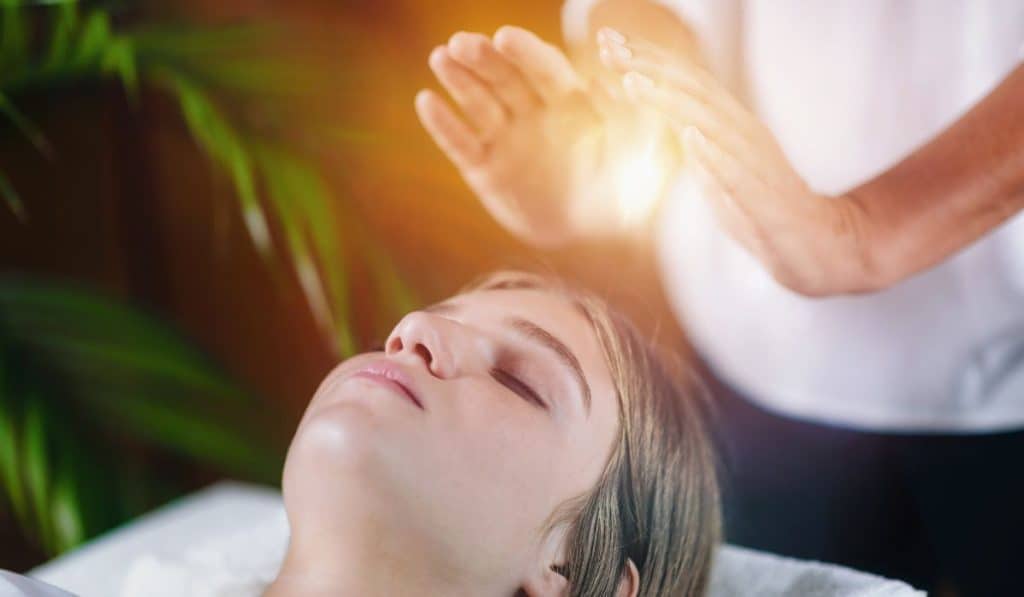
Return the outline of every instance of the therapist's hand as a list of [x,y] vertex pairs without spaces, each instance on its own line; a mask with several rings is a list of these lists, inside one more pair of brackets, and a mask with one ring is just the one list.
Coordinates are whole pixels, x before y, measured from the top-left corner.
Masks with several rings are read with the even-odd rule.
[[697,182],[723,229],[759,260],[778,282],[803,295],[814,296],[871,291],[875,286],[867,217],[856,198],[849,196],[830,197],[814,192],[794,170],[769,129],[726,90],[713,76],[695,64],[675,61],[661,49],[641,41],[624,39],[621,35],[605,33],[599,36],[604,64],[620,73],[628,96],[640,106],[663,112],[679,139],[687,172]]
[[456,33],[447,44],[434,49],[429,58],[429,66],[460,109],[461,117],[437,94],[426,89],[417,95],[415,105],[422,124],[496,220],[523,240],[538,246],[553,247],[613,225],[613,214],[604,212],[610,185],[602,179],[606,154],[606,118],[598,107],[599,101],[559,49],[545,42],[532,33],[516,27],[502,27],[493,38],[477,33]]

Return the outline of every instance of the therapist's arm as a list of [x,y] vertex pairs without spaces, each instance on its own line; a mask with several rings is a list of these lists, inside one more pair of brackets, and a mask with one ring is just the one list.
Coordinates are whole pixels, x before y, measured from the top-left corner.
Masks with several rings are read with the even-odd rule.
[[[671,65],[670,53],[642,40],[629,40],[626,53],[605,50],[601,56],[606,65],[622,74],[627,95],[641,106],[664,113],[682,145],[684,164],[725,232],[750,252],[779,283],[802,295],[819,296],[872,292],[891,286],[945,259],[999,225],[1024,206],[1024,67],[1017,68],[990,94],[951,127],[897,165],[866,184],[834,197],[815,192],[792,166],[771,131],[708,73],[695,65]],[[843,160],[843,147],[821,147],[836,160]],[[600,42],[608,47],[614,43],[605,35]]]
[[871,261],[876,264],[874,285],[880,287],[891,285],[940,262],[980,238],[1024,208],[1024,68],[1023,64],[1017,68],[991,93],[945,131],[892,168],[848,194],[861,208],[869,224],[866,228]]

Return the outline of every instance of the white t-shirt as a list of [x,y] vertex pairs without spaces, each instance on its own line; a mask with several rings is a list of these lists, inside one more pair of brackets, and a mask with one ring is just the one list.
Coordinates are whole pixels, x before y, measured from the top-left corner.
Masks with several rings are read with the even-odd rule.
[[[794,417],[866,429],[979,432],[1024,428],[1024,215],[1020,215],[945,262],[890,289],[870,295],[821,299],[804,298],[780,286],[737,244],[723,234],[688,180],[682,179],[666,201],[658,244],[664,283],[672,304],[695,344],[716,372],[759,405]],[[845,191],[877,175],[932,138],[993,89],[1024,58],[1024,0],[661,0],[696,30],[709,63],[770,127],[797,171],[820,193]],[[568,40],[577,41],[587,30],[587,14],[597,0],[569,0],[564,7],[563,22]]]

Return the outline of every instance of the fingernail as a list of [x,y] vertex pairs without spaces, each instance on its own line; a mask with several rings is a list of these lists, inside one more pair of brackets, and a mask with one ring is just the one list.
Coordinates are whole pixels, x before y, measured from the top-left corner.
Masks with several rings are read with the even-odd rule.
[[601,43],[610,43],[620,45],[625,44],[627,40],[623,34],[609,27],[603,27],[597,31],[597,40]]
[[654,82],[650,78],[635,71],[629,71],[623,77],[623,85],[628,93],[632,96],[654,88]]

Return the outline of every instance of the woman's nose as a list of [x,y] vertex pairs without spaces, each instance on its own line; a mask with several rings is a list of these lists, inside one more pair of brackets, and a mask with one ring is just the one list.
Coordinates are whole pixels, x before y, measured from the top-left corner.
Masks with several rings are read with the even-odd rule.
[[414,312],[405,316],[395,328],[385,344],[385,353],[389,356],[407,355],[421,360],[433,375],[440,378],[449,378],[457,375],[457,364],[454,344],[458,341],[452,337],[460,331],[454,329],[458,324],[436,315],[420,312]]

